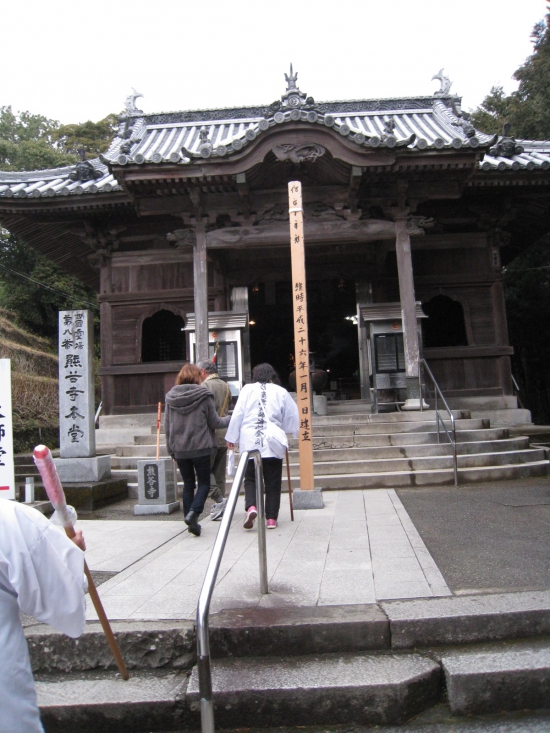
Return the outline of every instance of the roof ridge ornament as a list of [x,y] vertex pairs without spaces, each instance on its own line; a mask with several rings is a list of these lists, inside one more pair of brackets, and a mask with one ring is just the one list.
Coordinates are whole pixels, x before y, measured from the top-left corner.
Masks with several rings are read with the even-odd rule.
[[79,154],[81,159],[75,166],[74,170],[69,174],[68,178],[73,181],[87,182],[88,181],[97,179],[102,177],[104,173],[93,166],[91,162],[86,159],[86,152],[84,148],[79,148]]
[[299,73],[293,74],[293,66],[291,61],[290,66],[290,73],[288,76],[285,72],[285,79],[287,83],[287,92],[294,90],[297,90],[297,86],[296,81]]
[[143,94],[136,91],[135,88],[132,88],[132,93],[126,97],[125,104],[125,110],[128,114],[132,114],[139,113],[143,114],[143,111],[137,108],[136,103],[136,99],[140,97],[144,98]]
[[493,157],[504,157],[511,158],[515,155],[520,155],[524,152],[524,148],[516,143],[516,139],[511,136],[511,123],[506,123],[503,127],[503,134],[494,147],[490,148],[488,152]]
[[306,94],[300,91],[297,85],[298,72],[294,73],[292,62],[290,65],[290,74],[284,74],[287,84],[287,88],[281,98],[280,109],[299,109],[306,106],[311,107],[314,105],[314,101],[312,97],[308,98]]
[[434,92],[434,97],[445,97],[449,95],[450,90],[452,83],[449,78],[443,74],[444,69],[442,67],[438,73],[432,77],[432,80],[438,80],[440,83],[440,89]]

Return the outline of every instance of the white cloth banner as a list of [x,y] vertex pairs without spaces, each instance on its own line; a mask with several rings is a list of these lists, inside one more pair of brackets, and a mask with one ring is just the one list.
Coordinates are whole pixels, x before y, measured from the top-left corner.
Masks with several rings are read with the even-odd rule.
[[12,395],[11,388],[11,359],[0,359],[0,499],[15,500],[14,460],[13,451]]

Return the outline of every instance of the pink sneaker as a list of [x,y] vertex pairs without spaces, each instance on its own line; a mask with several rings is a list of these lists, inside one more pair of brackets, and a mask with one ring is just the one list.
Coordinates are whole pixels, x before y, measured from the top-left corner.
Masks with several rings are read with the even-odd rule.
[[277,526],[277,521],[273,519],[268,519],[266,523],[267,530],[268,529],[275,529]]
[[251,506],[247,511],[243,525],[243,528],[248,529],[253,528],[255,519],[257,518],[257,510],[255,506]]

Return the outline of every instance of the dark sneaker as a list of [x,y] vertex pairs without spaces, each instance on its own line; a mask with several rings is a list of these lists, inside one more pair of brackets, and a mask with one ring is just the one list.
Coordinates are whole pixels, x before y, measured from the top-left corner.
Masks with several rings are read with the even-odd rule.
[[211,513],[211,517],[212,521],[219,521],[222,519],[227,503],[227,499],[223,498],[218,504],[215,504],[212,508]]
[[192,510],[185,516],[184,520],[188,527],[190,533],[196,536],[200,536],[201,532],[201,527],[198,521],[197,514]]

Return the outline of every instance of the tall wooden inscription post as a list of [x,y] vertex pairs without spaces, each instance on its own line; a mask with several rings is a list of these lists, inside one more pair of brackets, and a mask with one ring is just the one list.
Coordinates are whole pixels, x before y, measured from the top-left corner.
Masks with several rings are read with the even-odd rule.
[[322,491],[314,488],[312,432],[312,403],[309,356],[306,279],[305,266],[305,252],[303,230],[303,215],[301,182],[294,181],[288,184],[289,198],[289,214],[292,272],[293,312],[294,326],[297,403],[299,416],[299,433],[298,437],[300,472],[300,488],[293,491],[294,508],[299,509],[323,508]]

